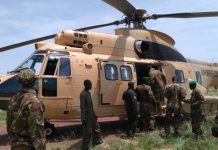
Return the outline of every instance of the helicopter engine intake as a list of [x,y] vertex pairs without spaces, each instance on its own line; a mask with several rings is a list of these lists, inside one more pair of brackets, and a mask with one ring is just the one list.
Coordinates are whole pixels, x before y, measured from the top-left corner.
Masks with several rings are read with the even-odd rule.
[[70,30],[65,30],[58,34],[57,35],[55,38],[55,44],[63,45],[73,47],[77,47],[82,48],[84,44],[88,42],[88,36],[86,32],[82,32]]

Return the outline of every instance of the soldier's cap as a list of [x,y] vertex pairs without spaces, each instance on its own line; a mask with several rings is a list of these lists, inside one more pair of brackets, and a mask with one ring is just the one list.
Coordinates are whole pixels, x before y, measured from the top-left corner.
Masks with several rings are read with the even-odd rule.
[[190,80],[189,83],[189,85],[196,85],[196,81],[194,80]]

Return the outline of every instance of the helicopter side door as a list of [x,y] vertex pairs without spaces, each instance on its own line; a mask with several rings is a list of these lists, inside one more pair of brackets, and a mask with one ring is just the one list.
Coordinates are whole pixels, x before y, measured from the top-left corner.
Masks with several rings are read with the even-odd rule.
[[122,99],[122,95],[124,91],[128,88],[128,82],[131,81],[136,82],[136,74],[135,70],[134,63],[120,61],[116,61],[102,60],[100,63],[100,93],[101,105],[123,105],[124,103],[124,101]]
[[45,67],[43,75],[41,79],[41,96],[46,109],[45,114],[46,118],[57,118],[64,119],[68,118],[69,111],[68,104],[67,106],[68,101],[72,99],[72,93],[73,95],[72,86],[72,82],[71,69],[70,58],[69,58],[65,56],[53,56],[49,55],[47,59],[47,63]]

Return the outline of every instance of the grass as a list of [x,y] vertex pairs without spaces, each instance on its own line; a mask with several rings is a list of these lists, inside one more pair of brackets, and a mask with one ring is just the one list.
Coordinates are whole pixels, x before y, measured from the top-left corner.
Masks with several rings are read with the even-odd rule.
[[6,111],[0,110],[0,127],[6,127]]
[[212,88],[211,87],[208,91],[207,95],[214,96],[218,96],[218,89]]
[[190,122],[184,122],[181,127],[180,131],[182,135],[179,137],[174,137],[172,132],[170,135],[167,139],[162,137],[161,134],[164,131],[157,130],[153,132],[149,133],[142,134],[142,135],[130,140],[116,139],[112,141],[108,142],[106,142],[108,146],[107,147],[103,147],[100,145],[93,148],[93,150],[106,150],[110,149],[115,150],[167,150],[217,150],[218,148],[218,138],[213,137],[211,134],[211,127],[213,123],[213,118],[209,118],[207,122],[204,122],[202,127],[204,131],[205,138],[201,139],[198,139],[192,134],[191,129],[192,131]]

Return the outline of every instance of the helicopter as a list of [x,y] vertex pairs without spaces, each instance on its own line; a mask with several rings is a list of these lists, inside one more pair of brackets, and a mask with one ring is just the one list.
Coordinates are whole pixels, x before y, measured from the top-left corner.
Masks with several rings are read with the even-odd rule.
[[[70,30],[65,30],[59,33],[46,36],[2,47],[0,48],[0,52],[7,51],[16,48],[35,43],[36,51],[20,65],[12,71],[8,72],[8,74],[0,77],[0,109],[6,109],[9,100],[12,95],[18,92],[21,86],[17,80],[17,75],[22,69],[31,68],[35,70],[36,76],[35,88],[41,101],[45,106],[46,128],[50,129],[48,133],[52,136],[55,132],[55,127],[47,120],[52,119],[80,119],[80,107],[79,94],[83,88],[83,80],[90,79],[94,85],[91,91],[93,98],[93,103],[95,111],[98,117],[125,116],[124,102],[122,99],[122,93],[127,87],[128,82],[133,80],[137,85],[141,83],[141,78],[148,75],[149,72],[148,67],[155,67],[160,68],[167,78],[167,83],[171,83],[171,77],[177,76],[177,82],[187,90],[187,100],[190,96],[190,92],[188,86],[188,80],[193,79],[197,81],[199,89],[205,94],[207,89],[211,87],[218,87],[218,64],[203,62],[185,58],[175,47],[175,41],[168,35],[159,31],[147,29],[144,23],[150,20],[154,20],[162,18],[181,18],[218,17],[218,12],[194,12],[186,13],[156,14],[150,15],[143,9],[137,9],[126,0],[102,0],[123,13],[125,17],[120,20],[116,20],[108,23]],[[100,33],[89,30],[114,25],[119,25],[126,24],[127,28],[119,28],[115,29],[115,34]],[[212,97],[212,101],[208,100],[205,104],[205,108],[204,112],[208,114],[215,112],[217,107],[216,101]],[[55,43],[44,43],[43,40],[54,39]],[[184,110],[188,112],[188,105],[183,104]]]

